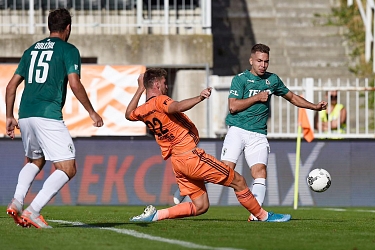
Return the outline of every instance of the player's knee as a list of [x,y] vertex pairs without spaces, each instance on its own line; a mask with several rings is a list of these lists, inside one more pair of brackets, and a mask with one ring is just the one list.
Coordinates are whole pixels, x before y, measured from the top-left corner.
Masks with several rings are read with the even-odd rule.
[[76,175],[77,169],[76,171],[76,167],[75,165],[69,168],[65,169],[66,170],[65,172],[69,178],[70,179],[71,179]]
[[33,163],[35,165],[41,170],[42,170],[46,162],[45,158],[43,157],[36,159],[32,159],[27,157],[27,159],[29,163]]
[[68,176],[69,180],[73,178],[76,174],[77,171],[75,167],[70,168],[58,169],[62,171]]
[[251,172],[252,176],[254,179],[257,178],[266,178],[267,174],[267,166],[263,164],[257,164],[251,167]]
[[196,208],[196,216],[203,214],[207,212],[209,208],[209,204],[202,204],[201,206],[197,207]]
[[54,164],[56,168],[66,173],[67,177],[68,176],[70,180],[71,179],[75,176],[77,171],[76,168],[75,160],[67,160],[69,161],[55,162]]
[[75,167],[73,168],[69,171],[69,174],[67,174],[69,178],[70,179],[71,179],[75,176],[77,171]]

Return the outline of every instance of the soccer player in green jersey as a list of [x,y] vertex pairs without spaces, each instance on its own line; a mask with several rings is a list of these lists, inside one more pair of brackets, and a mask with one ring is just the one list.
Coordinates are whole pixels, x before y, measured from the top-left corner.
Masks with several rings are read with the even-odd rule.
[[[62,112],[66,97],[68,81],[72,91],[89,114],[94,126],[99,127],[103,126],[103,120],[94,109],[80,80],[81,59],[78,49],[68,42],[71,30],[71,15],[67,9],[57,9],[49,13],[48,20],[48,27],[50,31],[50,36],[37,42],[25,51],[15,72],[6,89],[6,125],[7,135],[14,139],[14,131],[16,127],[20,129],[27,162],[20,172],[14,196],[7,208],[7,213],[14,219],[17,224],[28,227],[32,225],[37,228],[51,228],[39,213],[42,209],[70,179],[76,175],[75,150],[73,142],[68,130],[63,121]],[[42,188],[27,208],[23,210],[24,199],[35,177],[44,167],[46,160],[52,161],[56,169],[45,181]],[[19,109],[18,122],[14,117],[13,111],[17,88],[24,80],[25,84]]]
[[[222,147],[221,160],[234,169],[240,156],[243,152],[247,163],[250,168],[251,174],[254,179],[252,191],[261,206],[265,198],[266,190],[267,166],[270,147],[267,138],[267,120],[269,116],[270,108],[270,99],[271,95],[281,96],[294,105],[301,108],[305,108],[318,111],[325,110],[328,102],[322,101],[316,104],[310,102],[289,90],[277,75],[266,71],[269,65],[269,54],[270,48],[263,44],[257,44],[252,47],[249,61],[251,66],[251,71],[247,70],[235,76],[232,80],[228,100],[229,113],[226,118],[226,123],[229,128]],[[257,219],[250,214],[249,221]]]
[[[263,44],[257,44],[252,47],[249,61],[251,66],[251,71],[247,70],[235,76],[232,80],[228,99],[229,113],[226,118],[226,123],[229,127],[222,147],[221,160],[232,168],[235,168],[240,155],[244,152],[245,157],[254,179],[252,191],[261,206],[264,200],[266,191],[267,166],[270,149],[268,141],[266,137],[267,133],[267,120],[269,116],[270,108],[270,95],[281,96],[296,106],[319,111],[326,109],[327,102],[322,101],[317,104],[311,103],[288,89],[277,75],[266,71],[269,64],[269,47]],[[174,201],[177,205],[185,198],[180,193],[178,189],[174,194]],[[254,219],[251,214],[249,220]]]

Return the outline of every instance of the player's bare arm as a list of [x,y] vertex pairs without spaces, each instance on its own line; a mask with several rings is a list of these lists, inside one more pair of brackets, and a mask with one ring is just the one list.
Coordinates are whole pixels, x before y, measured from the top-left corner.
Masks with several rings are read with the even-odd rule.
[[228,100],[228,107],[231,114],[237,113],[242,111],[250,107],[256,103],[259,102],[265,102],[268,100],[269,94],[267,91],[262,91],[255,95],[244,99],[230,98]]
[[88,112],[90,116],[90,118],[94,121],[93,126],[97,127],[101,127],[104,124],[102,119],[98,113],[94,110],[85,90],[79,78],[78,74],[74,73],[72,73],[68,75],[68,81],[73,93],[76,97],[78,100]]
[[14,113],[13,112],[14,108],[14,104],[16,96],[16,91],[19,85],[24,79],[23,77],[15,73],[9,82],[6,88],[6,98],[5,96],[6,102],[6,132],[8,136],[12,139],[15,137],[14,130],[15,128],[19,128],[18,123],[14,117]]
[[283,96],[284,98],[294,105],[301,108],[305,108],[317,111],[320,111],[326,109],[327,103],[328,102],[322,101],[316,104],[312,103],[308,101],[302,97],[298,95],[297,95],[291,91],[290,91],[285,95]]
[[210,97],[212,88],[210,87],[201,91],[200,95],[192,98],[187,99],[180,101],[174,101],[173,104],[172,102],[168,108],[168,113],[172,113],[183,112],[188,110],[192,108],[199,103],[204,100]]
[[138,87],[135,94],[134,95],[127,107],[125,114],[125,118],[132,121],[133,119],[130,118],[130,116],[131,112],[137,108],[138,106],[139,101],[145,89],[143,82],[143,79],[144,73],[140,74],[137,81],[138,81]]

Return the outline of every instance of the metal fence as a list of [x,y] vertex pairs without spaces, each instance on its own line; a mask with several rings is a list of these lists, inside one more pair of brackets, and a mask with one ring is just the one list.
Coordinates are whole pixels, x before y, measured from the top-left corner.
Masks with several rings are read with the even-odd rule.
[[[367,79],[356,79],[346,80],[338,79],[327,80],[307,78],[303,79],[288,79],[283,80],[286,86],[295,93],[303,96],[308,100],[314,103],[324,100],[330,105],[330,99],[326,96],[329,91],[338,90],[338,96],[337,103],[343,104],[347,110],[346,125],[342,134],[338,134],[329,127],[327,132],[315,129],[315,138],[375,138],[375,124],[374,83],[370,83]],[[291,104],[282,97],[272,96],[271,103],[271,115],[268,122],[268,138],[296,138],[298,126],[298,108]],[[226,134],[227,129],[225,123],[225,117],[228,111],[227,104],[228,92],[232,77],[226,77],[210,76],[211,87],[214,86],[215,95],[211,95],[212,119],[212,129],[214,136],[220,137]],[[314,128],[314,121],[315,111],[307,110],[311,128]],[[214,105],[215,102],[220,104]],[[225,107],[226,111],[222,109]]]
[[161,0],[0,0],[0,34],[43,34],[48,33],[47,24],[47,18],[50,10],[62,7],[69,9],[73,16],[72,25],[75,29],[75,34],[189,34],[211,34],[211,0],[171,0],[167,1]]

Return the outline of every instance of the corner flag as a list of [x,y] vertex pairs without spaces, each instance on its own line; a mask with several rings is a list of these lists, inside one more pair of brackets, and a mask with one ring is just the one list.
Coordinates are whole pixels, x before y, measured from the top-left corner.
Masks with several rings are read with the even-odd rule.
[[311,127],[310,124],[306,111],[306,109],[300,108],[299,107],[298,122],[298,126],[301,126],[303,130],[303,135],[305,139],[307,142],[311,142],[314,138],[314,131]]
[[314,138],[314,132],[310,125],[310,123],[305,109],[303,108],[299,108],[298,113],[298,130],[297,134],[296,153],[295,175],[294,196],[294,209],[297,209],[298,205],[298,197],[299,181],[300,153],[302,128],[303,130],[303,136],[307,142],[311,142]]

